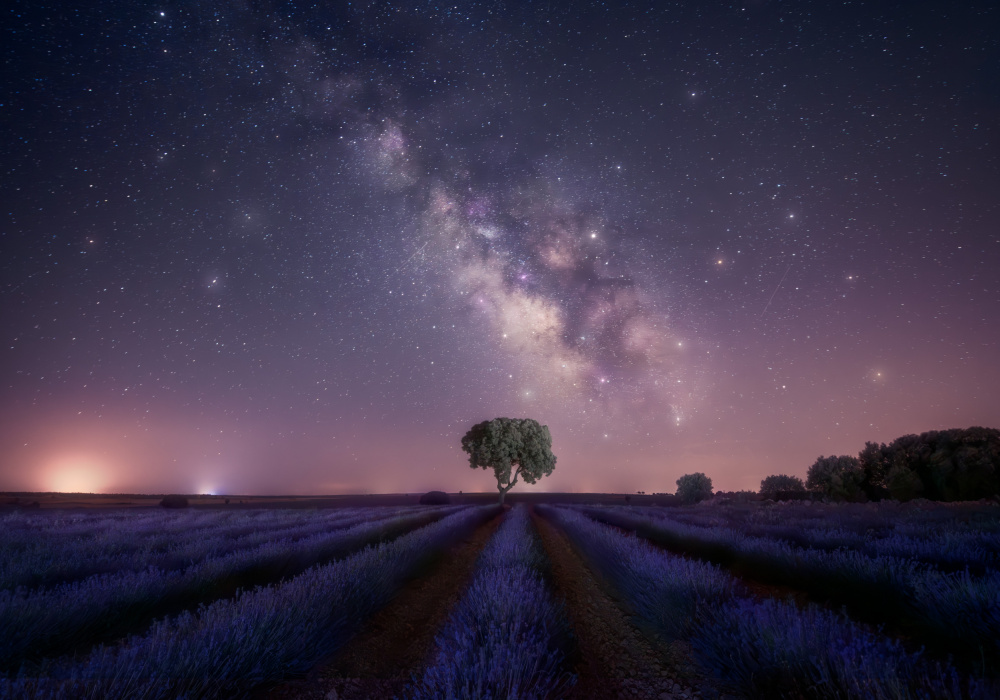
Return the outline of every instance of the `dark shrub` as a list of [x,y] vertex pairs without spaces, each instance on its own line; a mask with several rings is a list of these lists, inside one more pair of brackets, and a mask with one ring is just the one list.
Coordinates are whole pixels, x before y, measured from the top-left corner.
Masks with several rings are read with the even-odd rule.
[[835,501],[863,501],[868,500],[863,488],[865,474],[861,463],[858,458],[847,456],[832,456],[828,457],[820,456],[813,465],[809,467],[805,485],[807,489],[818,492]]
[[677,479],[677,495],[683,503],[688,504],[696,503],[712,497],[712,480],[703,473],[698,472],[691,474],[686,474]]
[[805,486],[799,477],[781,474],[779,475],[771,475],[762,480],[760,488],[760,495],[765,498],[769,498],[781,500],[779,494],[787,492],[805,492]]
[[420,497],[419,502],[422,505],[445,505],[450,504],[451,500],[449,495],[447,493],[440,491],[431,491],[424,494]]
[[189,507],[189,502],[186,496],[174,494],[171,494],[166,496],[161,500],[160,505],[165,508],[185,508]]
[[779,501],[812,501],[818,495],[804,490],[792,490],[784,491],[780,490],[774,492],[772,499]]
[[[916,498],[924,498],[935,501],[976,500],[1000,493],[1000,430],[980,427],[972,427],[965,429],[953,429],[901,436],[888,444],[867,442],[858,457],[859,471],[851,478],[870,501],[888,498],[904,501]],[[847,500],[860,500],[849,495]]]

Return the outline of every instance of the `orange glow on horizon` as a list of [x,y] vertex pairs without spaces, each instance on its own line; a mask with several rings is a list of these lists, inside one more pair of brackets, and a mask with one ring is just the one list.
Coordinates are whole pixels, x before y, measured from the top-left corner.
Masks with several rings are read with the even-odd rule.
[[61,455],[51,460],[41,471],[40,490],[64,493],[100,493],[110,485],[111,477],[110,471],[105,461],[90,455]]

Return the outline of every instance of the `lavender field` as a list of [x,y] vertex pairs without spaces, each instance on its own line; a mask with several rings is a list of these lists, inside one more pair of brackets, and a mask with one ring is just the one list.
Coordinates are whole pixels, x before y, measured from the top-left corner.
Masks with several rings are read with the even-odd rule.
[[[297,510],[163,509],[12,511],[0,518],[0,698],[336,697],[467,698],[739,697],[836,698],[988,698],[1000,696],[1000,509],[987,505],[901,507],[897,504],[743,504],[679,507],[518,504],[505,510],[496,505],[402,506]],[[384,656],[380,670],[333,673],[338,655],[374,655]],[[436,614],[405,625],[393,610],[414,595]],[[572,589],[589,576],[597,587],[581,602]],[[640,639],[646,651],[642,661],[618,637]],[[447,561],[466,557],[468,568],[445,573]]]

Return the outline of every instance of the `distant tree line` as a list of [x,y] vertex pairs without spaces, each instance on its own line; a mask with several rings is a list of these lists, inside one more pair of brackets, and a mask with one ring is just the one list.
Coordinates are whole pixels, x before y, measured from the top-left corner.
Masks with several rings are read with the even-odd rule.
[[1000,495],[1000,430],[980,427],[954,429],[902,436],[888,444],[868,442],[857,457],[845,456],[819,457],[808,471],[805,487],[835,500],[854,501],[880,500],[888,498],[903,501],[919,498],[939,501],[977,500]]
[[868,442],[858,456],[820,456],[808,470],[806,482],[796,476],[781,474],[769,476],[762,480],[759,492],[712,493],[712,480],[703,473],[685,474],[678,479],[676,495],[681,503],[692,504],[714,497],[726,502],[764,499],[779,500],[807,500],[822,496],[830,500],[860,502],[890,499],[904,501],[920,498],[936,501],[961,501],[1000,497],[1000,429],[971,427],[901,436],[888,444]]

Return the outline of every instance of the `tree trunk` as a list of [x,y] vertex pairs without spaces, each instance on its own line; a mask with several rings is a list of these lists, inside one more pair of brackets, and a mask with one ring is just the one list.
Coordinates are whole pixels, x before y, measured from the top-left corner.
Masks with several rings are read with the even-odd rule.
[[505,487],[498,485],[499,495],[499,505],[503,506],[505,499],[505,494],[514,486],[513,482]]
[[500,491],[499,500],[499,504],[503,506],[506,493],[515,486],[517,482],[517,478],[520,471],[520,467],[519,467],[512,480],[505,486],[502,485],[498,478],[498,490]]

